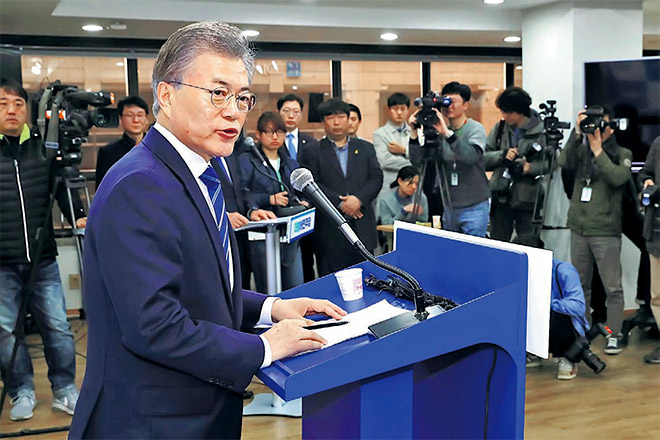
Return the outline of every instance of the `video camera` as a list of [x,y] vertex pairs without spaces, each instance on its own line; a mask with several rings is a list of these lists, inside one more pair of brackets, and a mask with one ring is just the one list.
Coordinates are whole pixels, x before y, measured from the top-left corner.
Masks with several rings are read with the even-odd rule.
[[[58,79],[36,95],[38,106],[33,106],[32,124],[38,126],[44,141],[48,158],[55,157],[57,165],[74,171],[82,159],[81,147],[86,141],[91,127],[110,128],[117,127],[119,122],[118,110],[106,107],[114,103],[114,94],[107,92],[91,92],[79,90],[77,86],[61,84]],[[89,111],[89,106],[97,108]]]
[[[505,158],[503,162],[506,167],[502,175],[505,179],[517,178],[523,175],[524,167],[523,162],[516,162],[517,156],[513,160],[509,160]],[[533,161],[537,153],[541,153],[543,151],[543,147],[540,143],[535,142],[527,152],[523,156],[528,163]]]
[[660,186],[652,185],[647,187],[642,191],[641,196],[641,203],[643,207],[648,207],[652,205],[656,205],[660,203]]
[[597,375],[605,369],[606,364],[600,360],[600,358],[590,350],[590,344],[593,339],[599,335],[603,335],[605,337],[610,337],[612,333],[610,329],[606,327],[603,324],[599,323],[595,325],[583,336],[578,337],[565,353],[563,356],[571,362],[576,364],[583,360]]
[[437,133],[433,128],[439,121],[434,109],[441,110],[450,106],[452,102],[450,98],[446,96],[442,96],[438,93],[434,91],[430,91],[424,96],[414,100],[414,105],[420,109],[416,116],[416,124],[424,128],[425,138],[434,139],[437,137]]
[[611,119],[609,122],[604,119],[604,109],[602,108],[596,107],[585,110],[586,118],[580,122],[580,129],[582,133],[589,134],[593,134],[598,128],[602,134],[609,125],[612,129],[627,130],[628,120],[627,118]]
[[555,115],[557,110],[556,105],[556,100],[547,100],[546,103],[541,103],[539,107],[543,110],[540,113],[543,119],[544,125],[544,129],[547,134],[559,133],[559,130],[570,129],[571,125],[569,122],[564,122],[559,120]]

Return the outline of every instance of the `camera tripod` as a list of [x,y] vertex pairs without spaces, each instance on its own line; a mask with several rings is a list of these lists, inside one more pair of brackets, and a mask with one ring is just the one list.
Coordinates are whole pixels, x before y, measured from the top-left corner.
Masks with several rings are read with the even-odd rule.
[[[20,294],[21,300],[13,333],[15,339],[0,398],[0,417],[2,413],[7,394],[7,384],[12,382],[15,364],[19,346],[24,343],[26,335],[25,328],[25,318],[38,275],[44,245],[52,218],[52,212],[58,193],[63,184],[66,191],[67,201],[72,228],[72,232],[75,239],[80,271],[82,276],[82,244],[84,233],[84,228],[77,228],[74,205],[73,190],[85,189],[86,201],[89,202],[89,193],[86,186],[85,178],[81,175],[74,175],[70,167],[56,168],[53,187],[49,199],[44,224],[37,229],[36,238],[29,253],[32,257],[30,270]],[[24,430],[14,433],[0,433],[0,438],[42,434],[52,432],[59,432],[68,430],[69,426],[58,427],[35,430]],[[81,318],[84,318],[84,309],[81,309]]]
[[443,207],[443,217],[448,221],[453,221],[453,206],[451,201],[451,197],[447,183],[446,175],[444,167],[438,161],[438,146],[436,142],[438,136],[434,129],[430,134],[428,129],[424,129],[424,145],[421,147],[423,156],[422,159],[422,166],[418,188],[413,196],[413,211],[409,217],[412,222],[416,222],[419,216],[418,209],[420,205],[423,188],[423,183],[430,168],[431,170],[435,172],[436,182],[439,187],[440,195]]
[[544,227],[545,216],[551,192],[553,176],[553,168],[557,152],[559,148],[559,143],[563,136],[561,132],[555,133],[546,133],[546,145],[542,153],[543,157],[543,162],[548,164],[548,177],[545,190],[543,181],[546,177],[546,173],[542,171],[538,177],[539,181],[536,193],[535,201],[532,213],[532,237],[536,239],[540,239],[540,234]]
[[559,147],[560,142],[564,137],[561,129],[570,129],[571,123],[560,121],[555,115],[557,109],[555,100],[548,100],[547,103],[541,103],[540,107],[542,110],[541,115],[545,116],[543,120],[546,144],[542,152],[542,161],[548,163],[548,175],[547,190],[543,191],[543,181],[546,173],[542,171],[538,178],[540,181],[538,185],[534,206],[532,213],[532,237],[536,239],[540,239],[540,234],[544,226],[544,222],[551,193],[554,163]]

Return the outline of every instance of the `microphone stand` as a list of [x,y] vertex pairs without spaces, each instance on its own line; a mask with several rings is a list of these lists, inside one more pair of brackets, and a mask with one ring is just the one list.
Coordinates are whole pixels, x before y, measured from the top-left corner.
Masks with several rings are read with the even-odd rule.
[[[337,210],[320,188],[311,178],[311,172],[304,170],[309,172],[310,180],[304,183],[299,187],[294,183],[294,188],[300,188],[315,204],[326,215],[333,221],[348,240],[364,258],[381,268],[402,278],[410,285],[414,293],[414,298],[415,310],[414,317],[419,321],[425,320],[429,314],[426,310],[423,294],[423,290],[418,282],[414,277],[403,270],[378,259],[370,252],[369,252],[343,216]],[[292,172],[292,182],[298,180]],[[301,168],[293,171],[295,173],[305,169]]]
[[370,252],[366,248],[362,242],[359,239],[353,243],[354,246],[362,256],[379,267],[392,273],[404,279],[411,287],[414,293],[414,298],[415,310],[414,317],[419,321],[426,320],[429,314],[425,307],[425,301],[423,295],[423,290],[417,280],[412,275],[401,269],[378,259]]

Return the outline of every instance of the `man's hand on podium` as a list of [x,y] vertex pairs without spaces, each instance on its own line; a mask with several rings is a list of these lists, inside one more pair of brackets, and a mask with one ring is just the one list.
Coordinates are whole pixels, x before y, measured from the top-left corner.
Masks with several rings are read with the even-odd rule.
[[348,313],[341,308],[328,300],[310,299],[312,298],[298,298],[287,300],[278,299],[273,304],[271,314],[273,322],[278,322],[285,319],[302,319],[306,316],[313,315],[324,315],[339,320]]
[[276,219],[277,217],[272,211],[261,209],[256,209],[250,212],[250,220],[253,221],[259,221],[272,219]]
[[262,335],[266,338],[270,346],[272,354],[272,360],[275,361],[307,351],[317,350],[321,348],[326,344],[326,340],[316,333],[312,331],[302,328],[310,322],[304,319],[285,319],[277,323]]
[[250,222],[249,221],[246,217],[241,214],[237,212],[228,212],[227,214],[231,225],[233,229],[236,229],[246,225]]
[[274,326],[262,335],[267,339],[272,351],[273,361],[306,351],[320,349],[327,342],[315,332],[301,328],[314,322],[304,318],[306,316],[320,314],[339,320],[348,313],[330,301],[306,298],[298,298],[289,300],[276,300],[273,304],[271,314]]

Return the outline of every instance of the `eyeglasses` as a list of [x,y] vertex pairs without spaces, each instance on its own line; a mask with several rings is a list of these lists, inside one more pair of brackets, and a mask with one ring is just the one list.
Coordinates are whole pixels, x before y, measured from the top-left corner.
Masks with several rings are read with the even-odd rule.
[[134,118],[140,119],[144,119],[147,117],[146,113],[136,113],[138,114],[130,113],[125,113],[127,114],[123,114],[120,116],[125,117],[131,119],[136,119]]
[[172,84],[182,85],[206,91],[210,93],[211,102],[214,107],[222,109],[229,105],[231,97],[234,97],[238,110],[244,113],[249,112],[255,105],[257,96],[250,92],[243,92],[238,94],[232,93],[226,87],[220,86],[214,89],[210,89],[199,86],[184,83],[177,81],[165,81]]
[[299,109],[282,108],[284,109],[281,109],[281,112],[287,115],[292,115],[296,116],[302,113],[301,112]]
[[265,130],[262,132],[261,133],[267,136],[272,137],[274,134],[278,136],[284,136],[284,135],[286,132],[282,130],[278,130],[274,131],[270,130]]

